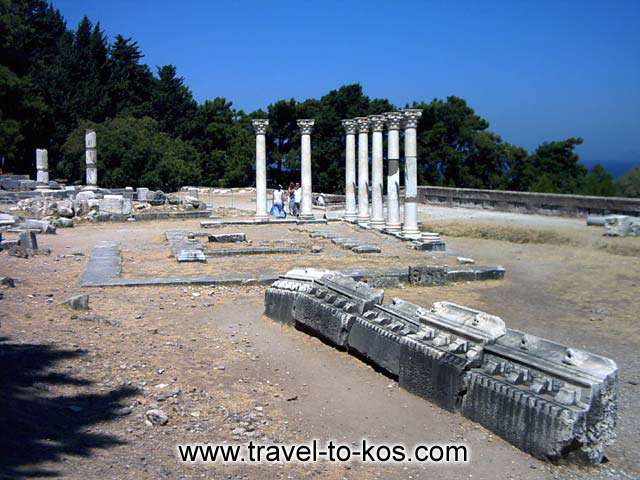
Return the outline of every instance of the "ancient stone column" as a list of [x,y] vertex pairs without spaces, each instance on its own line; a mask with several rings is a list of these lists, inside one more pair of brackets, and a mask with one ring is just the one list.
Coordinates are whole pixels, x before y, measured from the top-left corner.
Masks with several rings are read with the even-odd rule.
[[296,122],[301,130],[301,184],[302,192],[300,218],[309,220],[314,218],[312,207],[312,179],[311,156],[311,143],[310,136],[314,123],[314,119],[301,119]]
[[345,176],[345,211],[344,220],[354,222],[357,216],[356,195],[356,186],[355,137],[357,126],[355,120],[349,119],[342,121],[342,125],[345,129],[346,133],[346,153]]
[[418,227],[417,214],[417,125],[423,111],[417,109],[407,109],[403,111],[405,134],[405,191],[404,214],[404,223],[402,229],[403,236],[410,238],[419,238],[421,234]]
[[266,119],[253,119],[252,123],[256,136],[256,162],[255,166],[256,176],[256,210],[255,219],[258,221],[265,221],[269,219],[267,207],[267,191],[266,168],[266,131],[269,121]]
[[368,188],[369,184],[368,163],[368,142],[369,120],[367,117],[359,117],[355,119],[358,129],[358,208],[357,221],[361,224],[368,224],[370,218],[369,213],[369,205]]
[[36,176],[36,190],[44,190],[49,188],[48,156],[48,153],[46,149],[36,149],[36,167],[37,171]]
[[400,112],[390,112],[385,114],[388,131],[388,156],[387,195],[387,215],[386,230],[390,232],[398,232],[401,228],[399,197],[399,186],[400,182],[399,163],[399,130],[402,124],[403,114]]
[[88,129],[85,135],[86,159],[86,185],[83,190],[96,190],[98,178],[97,171],[97,152],[96,131]]
[[383,198],[383,134],[385,119],[383,115],[371,115],[369,118],[372,131],[372,173],[371,177],[372,197],[371,219],[370,224],[372,228],[383,229],[385,224]]

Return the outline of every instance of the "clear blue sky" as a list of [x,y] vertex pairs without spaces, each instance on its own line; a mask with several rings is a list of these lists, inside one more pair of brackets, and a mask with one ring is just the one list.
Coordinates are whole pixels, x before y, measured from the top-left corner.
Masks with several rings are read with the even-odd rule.
[[316,98],[344,84],[360,82],[369,96],[387,98],[398,105],[413,101],[459,95],[491,123],[491,129],[506,140],[531,150],[544,141],[581,135],[586,143],[578,151],[587,165],[602,161],[614,174],[640,162],[640,0],[524,1],[397,1],[359,0],[284,1],[271,0],[215,1],[117,0],[53,0],[73,29],[84,14],[100,23],[111,39],[118,33],[138,41],[149,66],[174,63],[199,102],[217,96],[225,96],[247,112],[283,98]]

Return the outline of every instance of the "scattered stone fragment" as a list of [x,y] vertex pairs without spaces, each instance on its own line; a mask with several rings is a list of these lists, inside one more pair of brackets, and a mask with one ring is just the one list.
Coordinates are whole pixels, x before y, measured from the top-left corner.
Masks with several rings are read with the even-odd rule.
[[38,248],[37,240],[36,236],[36,232],[29,230],[30,231],[21,232],[19,236],[18,245],[26,249],[31,250],[37,250]]
[[12,288],[16,287],[15,286],[15,279],[14,279],[10,277],[0,277],[0,285],[5,286]]
[[79,294],[81,295],[76,295],[69,298],[65,300],[64,304],[75,310],[89,310],[89,295],[85,294]]
[[241,232],[237,233],[233,233],[213,234],[208,235],[209,242],[224,242],[228,243],[235,242],[246,242],[246,234]]
[[370,253],[380,253],[381,249],[375,245],[365,244],[361,245],[359,245],[352,248],[351,251],[357,254]]
[[459,264],[475,264],[475,260],[471,258],[463,257],[457,257],[457,260]]
[[323,251],[323,247],[320,245],[313,245],[311,248],[312,253],[320,253]]
[[70,228],[74,227],[74,220],[71,218],[60,217],[52,221],[52,223],[55,227],[62,228]]
[[159,409],[150,409],[145,413],[146,423],[151,426],[152,425],[156,426],[163,425],[167,424],[169,419],[167,415],[163,411]]

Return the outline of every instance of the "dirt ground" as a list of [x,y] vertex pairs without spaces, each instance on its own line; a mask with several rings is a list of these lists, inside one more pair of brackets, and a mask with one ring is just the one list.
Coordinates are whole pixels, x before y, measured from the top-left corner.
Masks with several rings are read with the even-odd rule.
[[[386,289],[385,298],[399,297],[424,305],[446,299],[501,316],[509,326],[614,358],[620,367],[620,413],[617,442],[607,449],[608,463],[594,468],[548,464],[535,459],[459,415],[451,414],[398,388],[397,383],[353,357],[292,328],[282,326],[263,316],[264,287],[193,287],[79,288],[78,281],[94,245],[101,240],[121,241],[125,274],[178,272],[191,275],[190,268],[207,268],[207,274],[254,269],[322,265],[323,256],[282,255],[277,259],[243,257],[232,260],[209,259],[208,265],[175,269],[161,234],[168,229],[199,230],[199,221],[145,222],[81,226],[38,238],[40,245],[51,249],[51,254],[22,259],[0,253],[0,275],[19,279],[15,288],[3,287],[0,303],[0,426],[0,474],[7,478],[50,476],[68,478],[174,478],[483,479],[638,478],[640,474],[640,369],[638,315],[640,308],[640,257],[613,253],[605,246],[622,239],[604,239],[599,228],[558,223],[539,225],[520,214],[516,227],[554,230],[561,240],[539,236],[536,243],[465,237],[465,225],[470,237],[487,218],[456,218],[456,237],[444,237],[450,254],[474,258],[478,264],[501,264],[507,269],[505,280],[426,288],[409,287]],[[184,465],[176,457],[177,443],[307,442],[314,438],[348,444],[364,438],[380,443],[430,443],[465,442],[471,450],[471,461],[463,466],[367,465],[360,464],[262,465]],[[353,256],[358,268],[404,261],[416,253],[394,244],[380,256]],[[77,292],[90,294],[90,311],[74,311],[60,304]],[[351,261],[350,256],[324,241],[328,267]],[[151,408],[161,408],[168,416],[167,425],[147,426],[143,415]],[[309,237],[282,226],[283,232],[268,230],[268,235],[288,233],[294,241],[307,245]],[[430,230],[453,220],[423,214],[423,221]],[[228,230],[245,231],[258,242],[263,233],[236,226]],[[359,238],[372,234],[341,225]]]

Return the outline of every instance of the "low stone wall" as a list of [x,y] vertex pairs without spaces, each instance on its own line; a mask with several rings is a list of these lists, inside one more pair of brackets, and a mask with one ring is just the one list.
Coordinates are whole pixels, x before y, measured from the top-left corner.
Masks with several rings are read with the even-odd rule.
[[613,197],[603,197],[572,195],[476,189],[454,188],[427,186],[418,186],[418,198],[420,203],[435,204],[451,207],[479,208],[502,211],[561,216],[574,216],[585,217],[591,214],[601,215],[612,214],[618,214],[640,216],[640,199]]

